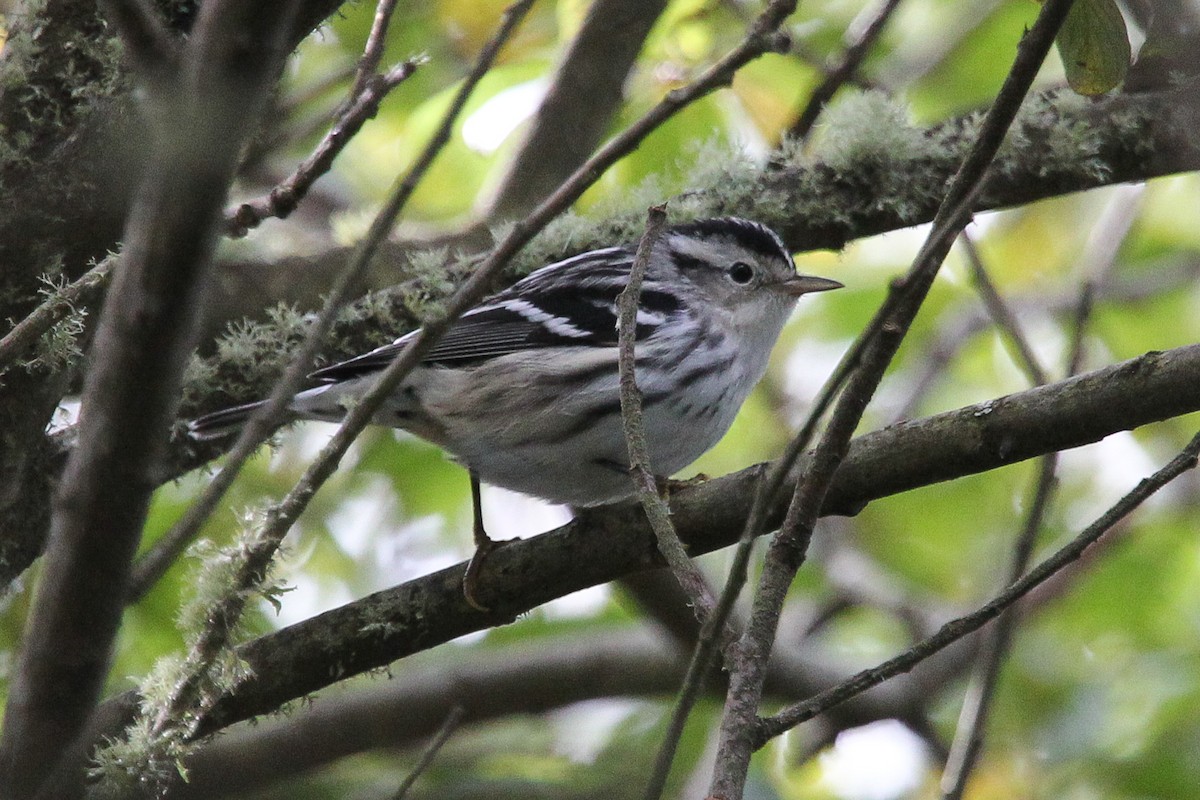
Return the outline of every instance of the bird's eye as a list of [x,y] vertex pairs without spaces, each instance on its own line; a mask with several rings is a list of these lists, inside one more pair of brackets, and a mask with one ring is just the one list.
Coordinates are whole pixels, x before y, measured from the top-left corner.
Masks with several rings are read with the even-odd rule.
[[755,276],[755,272],[752,266],[744,262],[739,261],[730,266],[728,273],[729,278],[737,284],[742,285],[749,284]]

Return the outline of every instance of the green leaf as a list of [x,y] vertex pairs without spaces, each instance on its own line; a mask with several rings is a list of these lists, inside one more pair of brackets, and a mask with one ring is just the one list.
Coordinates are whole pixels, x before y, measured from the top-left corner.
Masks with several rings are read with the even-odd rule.
[[1098,95],[1109,91],[1124,79],[1131,60],[1131,50],[1124,19],[1114,0],[1076,0],[1058,35],[1056,42],[1070,87],[1081,95]]

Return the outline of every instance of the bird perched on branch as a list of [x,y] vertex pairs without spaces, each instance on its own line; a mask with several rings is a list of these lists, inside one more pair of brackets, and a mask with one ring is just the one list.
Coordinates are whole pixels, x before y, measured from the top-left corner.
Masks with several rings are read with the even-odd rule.
[[[479,480],[577,508],[623,500],[634,495],[619,398],[617,296],[627,285],[636,247],[623,245],[591,251],[545,266],[471,310],[455,321],[373,417],[374,423],[404,429],[443,448],[470,470],[477,550],[464,583],[468,601],[479,607],[474,592],[479,564],[495,544],[482,529]],[[635,372],[643,398],[643,419],[650,462],[658,474],[669,475],[685,467],[718,442],[766,368],[770,353],[799,296],[842,287],[836,280],[798,274],[787,247],[772,230],[756,222],[726,216],[667,227],[650,253],[636,318]],[[295,395],[288,407],[293,418],[338,421],[414,336],[410,333],[392,343],[312,373],[319,385]],[[237,430],[262,402],[223,409],[192,421],[189,433],[198,440],[215,439]]]

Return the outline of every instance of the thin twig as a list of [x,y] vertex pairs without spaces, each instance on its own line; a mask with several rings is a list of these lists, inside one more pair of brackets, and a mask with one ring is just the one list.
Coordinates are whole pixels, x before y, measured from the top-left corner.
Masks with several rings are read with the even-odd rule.
[[1020,327],[1015,316],[990,277],[972,237],[965,230],[960,237],[975,287],[991,319],[1004,334],[1016,352],[1018,366],[1024,371],[1032,385],[1041,385],[1047,382],[1048,378]]
[[[618,320],[620,395],[621,410],[632,475],[639,499],[655,537],[659,551],[667,562],[677,582],[686,595],[696,617],[703,625],[710,619],[714,601],[707,581],[688,555],[671,522],[668,502],[660,495],[649,457],[642,417],[642,397],[636,382],[635,365],[636,317],[644,277],[650,257],[666,223],[665,204],[649,208],[645,232],[638,246],[627,286],[618,297]],[[694,659],[681,689],[681,695],[661,744],[646,795],[647,800],[657,800],[665,784],[689,711],[702,688],[709,665]]]
[[[941,787],[945,800],[960,800],[978,758],[995,694],[1000,671],[1010,650],[1020,618],[1015,609],[1009,608],[1002,612],[994,627],[985,638],[976,661],[975,671],[965,696],[955,734],[943,773]],[[1033,500],[1021,532],[1014,545],[1007,582],[1010,586],[1025,573],[1032,555],[1034,546],[1057,486],[1056,474],[1058,459],[1055,453],[1041,459]]]
[[[791,440],[779,458],[763,469],[760,479],[756,482],[754,498],[738,541],[724,585],[715,605],[711,622],[701,630],[694,662],[707,662],[708,656],[705,651],[717,645],[714,635],[724,630],[726,622],[748,578],[749,561],[755,541],[763,532],[768,511],[774,505],[797,461],[808,447],[824,414],[832,404],[857,365],[864,349],[871,337],[865,331],[844,355],[815,400],[800,431]],[[720,643],[727,661],[733,656],[727,649],[733,642],[728,640]]]
[[910,670],[917,664],[957,640],[977,630],[1045,581],[1076,560],[1110,529],[1134,511],[1157,491],[1183,473],[1196,467],[1200,449],[1200,434],[1197,434],[1179,454],[1161,469],[1141,482],[1077,536],[978,610],[950,621],[933,634],[897,656],[876,667],[862,671],[836,686],[761,721],[754,734],[755,748],[760,747],[771,739],[834,706],[881,683],[889,678]]
[[452,709],[439,729],[423,751],[421,757],[408,775],[404,779],[393,796],[393,800],[403,800],[412,786],[430,765],[437,754],[460,725],[465,715],[465,709],[460,705],[455,705]]
[[[726,629],[726,623],[737,596],[737,590],[730,587],[736,582],[739,588],[745,577],[738,584],[736,578],[727,579],[725,590],[713,613],[707,614],[670,722],[670,727],[656,760],[656,765],[646,792],[646,798],[656,798],[661,795],[673,760],[676,745],[692,708],[703,687],[703,682],[710,668],[716,647],[733,640],[733,631]],[[748,35],[738,47],[704,73],[693,86],[669,94],[663,101],[680,100],[691,95],[698,97],[711,91],[725,75],[730,75],[741,65],[770,48],[779,46],[778,29],[795,8],[795,2],[774,1],[754,20]],[[741,562],[740,572],[744,575],[750,547],[746,542],[739,550]],[[731,574],[737,574],[739,561],[736,557]]]
[[0,340],[0,373],[7,369],[14,359],[26,352],[43,335],[78,308],[90,305],[108,284],[111,273],[117,261],[117,256],[110,254],[72,283],[55,292]]
[[[945,800],[960,800],[968,779],[977,761],[994,698],[1000,670],[1006,659],[1020,619],[1011,609],[1003,612],[993,630],[986,636],[976,660],[974,672],[963,702],[955,735],[943,772],[941,787]],[[964,230],[960,236],[977,290],[990,317],[1015,349],[1017,362],[1035,386],[1047,383],[1047,376],[1008,305],[991,279],[971,236]],[[1056,489],[1057,456],[1053,454],[1041,459],[1033,500],[1021,531],[1014,543],[1007,583],[1015,582],[1027,570],[1033,548]]]
[[[798,459],[808,448],[825,413],[829,410],[850,377],[856,369],[877,325],[870,323],[843,356],[813,402],[804,423],[780,456],[766,472],[757,490],[751,512],[748,516],[730,574],[730,582],[727,586],[730,607],[745,581],[750,547],[762,532],[767,509],[777,500]],[[877,312],[876,319],[882,321],[882,314]]]
[[[363,403],[355,407],[338,433],[285,499],[267,512],[267,522],[239,554],[239,568],[226,594],[210,611],[207,618],[213,621],[191,646],[188,658],[188,677],[181,681],[163,707],[155,727],[162,730],[171,721],[187,716],[191,730],[202,724],[204,715],[196,707],[202,680],[223,651],[251,595],[251,590],[262,583],[285,534],[318,486],[332,473],[344,452],[368,420],[373,408],[364,409],[373,396],[377,405],[383,400],[378,384]],[[464,105],[471,90],[487,72],[497,52],[523,18],[534,0],[521,0],[507,9],[501,26],[484,49],[433,138],[412,169],[395,187],[383,209],[378,213],[342,278],[354,275],[368,263],[414,189],[449,136],[453,122]],[[272,416],[283,413],[285,404],[307,368],[320,337],[311,336],[264,407],[257,412],[239,437],[236,456],[253,450],[259,441],[256,437],[273,428]],[[220,494],[206,492],[201,499],[211,510]],[[328,304],[322,315],[332,321],[332,309]],[[233,470],[223,470],[218,480],[228,471],[230,476],[223,484],[231,483]],[[357,430],[351,430],[351,420],[358,422]],[[395,371],[395,363],[385,373]]]
[[[448,141],[454,124],[474,89],[488,70],[501,43],[493,40],[483,51],[457,93],[434,135],[408,173],[395,184],[386,206],[379,213],[348,263],[337,277],[326,296],[321,312],[307,332],[304,340],[264,404],[244,425],[222,468],[184,515],[135,566],[128,600],[132,602],[143,596],[187,547],[216,507],[246,462],[282,420],[287,404],[303,383],[340,310],[415,189]],[[331,142],[331,149],[319,149],[304,164],[333,159],[345,140],[332,149],[336,126],[326,141]],[[527,0],[517,14],[508,16],[498,35],[511,33],[510,20],[514,27],[532,2]],[[389,73],[397,76],[411,74],[417,63],[411,61],[397,66]],[[382,91],[382,85],[373,88],[369,85],[360,101]],[[308,186],[318,176],[314,173],[309,173]],[[359,126],[367,117],[358,117]]]
[[[281,538],[318,488],[334,470],[347,449],[377,409],[456,318],[478,302],[491,287],[492,282],[513,255],[530,240],[532,236],[580,196],[610,165],[635,149],[645,137],[681,109],[727,83],[739,67],[780,45],[773,30],[794,4],[794,0],[775,0],[757,21],[748,38],[689,85],[673,91],[628,128],[604,145],[547,199],[510,229],[509,233],[478,266],[470,278],[446,304],[444,318],[425,323],[391,365],[380,373],[373,388],[354,406],[333,438],[286,498],[272,510],[268,523],[272,538]],[[510,6],[508,19],[529,6],[528,0]],[[374,251],[374,246],[361,258],[366,262]],[[365,242],[375,240],[371,232]],[[378,239],[387,231],[384,224]]]
[[[795,462],[808,446],[819,422],[858,361],[858,357],[866,340],[862,339],[842,360],[834,374],[825,384],[799,433],[791,441],[787,449],[757,484],[754,501],[736,549],[721,593],[709,618],[702,627],[685,682],[673,714],[671,726],[681,730],[713,661],[713,654],[718,647],[729,657],[727,648],[734,640],[726,624],[747,579],[749,563],[754,543],[762,530],[767,509],[782,488]],[[851,79],[859,62],[898,3],[889,1],[859,43],[860,47],[853,53],[849,50],[840,67],[828,75],[822,86],[831,96],[842,84]],[[659,756],[646,797],[650,800],[661,795],[673,755],[664,748]],[[805,114],[816,105],[817,92]]]
[[850,438],[887,367],[916,316],[957,233],[965,226],[984,176],[1054,40],[1073,0],[1049,0],[1021,43],[1014,64],[981,127],[978,137],[951,183],[934,221],[933,229],[906,278],[895,285],[884,304],[888,312],[844,390],[811,462],[810,470],[798,484],[781,529],[770,544],[748,626],[736,648],[737,667],[732,674],[721,729],[721,739],[709,794],[717,798],[741,797],[751,757],[750,734],[757,721],[767,664],[787,591],[806,554],[808,542],[835,473],[845,455]]
[[[884,0],[874,17],[850,42],[834,68],[828,72],[819,86],[814,89],[804,109],[788,131],[788,137],[802,141],[809,134],[824,108],[840,88],[850,81],[900,3],[900,0]],[[847,40],[852,32],[847,30]]]
[[369,119],[374,117],[387,94],[414,73],[425,60],[420,57],[415,57],[394,66],[385,75],[374,75],[367,79],[358,93],[353,96],[348,106],[309,156],[299,164],[291,175],[273,188],[266,196],[243,202],[226,211],[226,234],[232,237],[241,237],[270,217],[286,218],[297,206],[318,178],[330,170],[335,159]]
[[[942,776],[941,787],[945,800],[960,800],[979,757],[1001,667],[1008,655],[1020,619],[1013,608],[1003,613],[983,643],[973,678],[965,696],[956,733]],[[1065,377],[1073,377],[1082,361],[1086,328],[1090,318],[1095,281],[1111,272],[1118,249],[1128,232],[1136,213],[1136,203],[1113,202],[1095,226],[1082,262],[1087,273],[1083,279],[1073,320],[1071,341],[1066,354]],[[1016,581],[1027,568],[1036,538],[1057,487],[1057,454],[1043,457],[1027,521],[1015,544],[1008,583]],[[1020,331],[1014,316],[991,282],[978,252],[969,236],[964,232],[963,241],[977,283],[993,318],[1009,335],[1034,383],[1045,383],[1045,376]]]
[[358,64],[353,84],[348,97],[357,98],[366,90],[369,82],[375,78],[384,53],[388,28],[396,6],[396,0],[378,0],[370,32]]
[[617,298],[618,310],[619,392],[624,435],[629,455],[631,476],[640,502],[656,539],[658,548],[687,597],[698,620],[703,623],[710,613],[714,602],[710,589],[703,575],[689,557],[671,522],[669,505],[660,493],[649,455],[642,415],[642,394],[636,382],[635,344],[636,338],[636,319],[642,286],[649,261],[666,225],[667,216],[664,204],[651,207],[648,211],[645,231],[639,243],[626,287]]

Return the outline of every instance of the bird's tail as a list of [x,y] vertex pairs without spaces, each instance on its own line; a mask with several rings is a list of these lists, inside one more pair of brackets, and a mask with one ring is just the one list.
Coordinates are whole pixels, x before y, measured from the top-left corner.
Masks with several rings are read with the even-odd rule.
[[218,410],[202,416],[190,422],[188,426],[188,433],[194,439],[202,441],[214,440],[238,431],[255,411],[263,405],[265,401],[259,401]]

